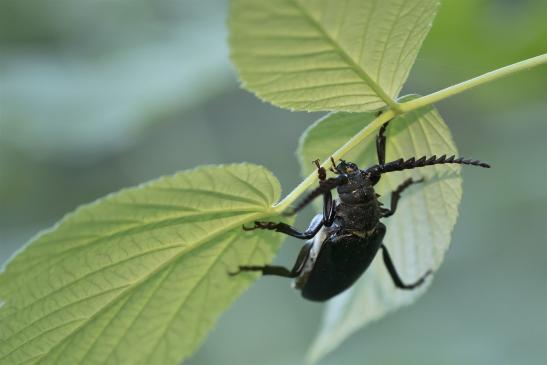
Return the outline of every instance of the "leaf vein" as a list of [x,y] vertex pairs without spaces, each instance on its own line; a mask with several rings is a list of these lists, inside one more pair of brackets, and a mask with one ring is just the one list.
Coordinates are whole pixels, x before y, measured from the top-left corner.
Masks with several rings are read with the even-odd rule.
[[80,331],[95,318],[108,308],[112,304],[124,296],[138,289],[143,282],[152,277],[162,270],[175,262],[182,257],[182,254],[187,253],[199,247],[203,244],[210,241],[216,237],[249,221],[259,219],[266,215],[262,212],[260,212],[239,220],[228,226],[218,230],[211,232],[195,242],[187,251],[182,251],[182,253],[171,258],[158,266],[155,270],[131,285],[121,292],[119,296],[114,298],[96,311],[93,315],[85,319],[81,325],[77,327],[68,335],[41,355],[42,358],[52,352],[56,347],[61,345],[73,335]]
[[383,100],[386,104],[391,106],[396,105],[396,102],[389,96],[386,93],[362,68],[359,64],[357,64],[349,54],[339,45],[337,41],[332,38],[324,28],[323,25],[317,22],[305,7],[299,0],[292,0],[292,2],[301,12],[305,19],[329,42],[339,55],[344,62],[349,65],[352,70],[377,94],[379,98]]
[[[150,352],[147,357],[149,361],[157,349],[157,348],[161,342],[163,336],[169,329],[173,321],[178,315],[191,296],[192,295],[187,295],[175,311],[173,315],[169,321],[166,321],[167,324],[162,331],[162,335],[157,337],[158,339],[152,348]],[[217,263],[220,258],[233,243],[237,237],[235,234],[231,240],[227,242],[225,246],[220,253],[220,254],[215,257],[212,262],[207,268],[204,273],[188,291],[189,294],[196,289],[202,282],[202,281],[206,279],[208,274],[213,266]]]

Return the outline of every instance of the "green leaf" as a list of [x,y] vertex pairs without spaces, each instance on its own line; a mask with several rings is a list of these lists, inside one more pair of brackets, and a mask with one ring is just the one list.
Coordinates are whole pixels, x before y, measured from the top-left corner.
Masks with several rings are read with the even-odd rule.
[[[409,175],[416,178],[425,177],[424,183],[413,186],[404,192],[395,215],[383,221],[387,226],[387,234],[384,242],[391,253],[398,271],[404,281],[412,282],[430,269],[437,270],[449,246],[452,229],[456,222],[462,191],[459,165],[440,165],[383,175],[376,189],[385,204],[389,203],[390,193]],[[321,330],[309,352],[310,359],[315,361],[334,349],[348,336],[371,321],[379,318],[391,311],[412,302],[424,292],[431,282],[430,278],[421,288],[411,291],[396,290],[381,259],[377,257],[369,269],[353,288],[330,301],[327,306]],[[458,153],[448,128],[434,108],[428,107],[398,117],[391,122],[387,130],[386,161],[404,158]],[[299,153],[304,174],[312,172],[311,161],[317,158],[324,160],[341,145],[375,118],[371,113],[338,113],[327,116],[310,127],[302,140]],[[362,168],[377,163],[375,139],[370,138],[343,158],[355,162]]]
[[263,167],[249,164],[208,166],[162,178],[138,187],[127,189],[80,208],[65,218],[54,228],[38,236],[9,263],[0,277],[0,296],[4,302],[0,310],[0,364],[177,364],[197,348],[222,312],[252,281],[255,276],[246,274],[230,277],[227,273],[246,263],[260,264],[270,261],[284,236],[268,231],[244,232],[241,224],[266,216],[278,220],[270,206],[279,199],[280,189],[277,179]]
[[317,111],[329,110],[338,111],[368,111],[382,108],[387,104],[392,106],[414,62],[419,49],[431,26],[439,0],[232,0],[230,12],[230,39],[231,55],[245,87],[256,93],[258,97],[279,106],[296,110]]

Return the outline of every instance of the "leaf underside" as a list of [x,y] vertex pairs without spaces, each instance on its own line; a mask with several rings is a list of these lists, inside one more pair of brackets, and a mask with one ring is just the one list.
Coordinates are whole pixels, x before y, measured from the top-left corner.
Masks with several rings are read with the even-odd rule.
[[[227,276],[241,264],[261,264],[271,261],[284,236],[268,231],[243,232],[240,225],[258,219],[282,220],[270,208],[280,195],[279,183],[264,167],[247,164],[204,167],[163,178],[135,188],[126,189],[74,211],[53,228],[37,236],[0,272],[0,364],[178,364],[198,347],[221,314],[253,281],[254,275]],[[329,115],[309,129],[302,143],[300,154],[305,172],[312,172],[309,160],[324,159],[374,118],[372,114],[363,113],[392,105],[403,85],[435,15],[438,0],[278,0],[232,0],[230,11],[230,43],[232,56],[244,85],[263,99],[281,107],[310,111],[336,110],[362,113]],[[447,249],[461,194],[460,168],[443,166],[385,176],[377,189],[385,197],[407,176],[426,176],[427,182],[406,192],[395,216],[389,219],[386,241],[402,278],[411,282],[427,269],[438,268]],[[315,360],[330,351],[360,326],[414,299],[426,288],[411,292],[396,291],[377,259],[365,277],[350,291],[330,301],[321,331],[310,353]],[[394,120],[388,132],[387,159],[456,152],[448,130],[435,110],[426,108]],[[367,141],[346,156],[363,167],[375,161],[374,141]]]
[[80,208],[65,218],[54,228],[38,236],[9,263],[0,277],[0,297],[5,302],[0,309],[0,364],[177,364],[197,348],[222,312],[249,286],[255,276],[249,274],[230,277],[227,273],[246,263],[259,264],[269,262],[281,242],[282,236],[271,232],[242,232],[242,224],[271,214],[271,205],[279,199],[280,187],[274,176],[263,167],[247,164],[203,167],[160,179],[135,188],[127,189]]
[[[429,269],[437,270],[449,246],[451,233],[456,222],[462,191],[459,165],[440,165],[383,175],[375,190],[383,196],[379,199],[389,207],[390,194],[403,180],[411,176],[416,178],[425,177],[425,182],[411,187],[403,193],[395,215],[382,221],[387,225],[387,233],[384,241],[392,256],[396,267],[403,281],[413,282]],[[412,302],[424,292],[431,282],[431,278],[420,288],[410,291],[396,289],[383,264],[381,257],[377,256],[369,269],[353,288],[330,301],[327,306],[321,329],[309,352],[310,360],[315,361],[334,349],[346,338],[361,327],[395,309]],[[458,153],[447,126],[434,108],[428,107],[396,118],[390,124],[387,131],[386,161],[405,158]],[[338,113],[329,115],[309,128],[301,142],[299,153],[304,175],[314,171],[310,161],[318,158],[323,160],[329,157],[328,151],[333,151],[373,120],[375,115],[368,113]],[[370,138],[343,158],[355,162],[362,168],[377,163],[375,138]]]
[[394,100],[406,79],[420,47],[432,24],[439,0],[338,0],[232,0],[230,12],[230,46],[232,59],[236,66],[244,86],[261,98],[278,106],[295,110],[316,111],[347,111],[360,112],[380,109]]

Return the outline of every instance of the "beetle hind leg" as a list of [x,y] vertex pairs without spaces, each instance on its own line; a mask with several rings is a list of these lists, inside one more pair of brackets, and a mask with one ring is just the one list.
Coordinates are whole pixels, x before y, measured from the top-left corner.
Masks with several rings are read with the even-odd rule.
[[392,260],[385,245],[381,245],[383,256],[383,260],[386,267],[396,287],[400,289],[407,290],[411,290],[422,285],[425,281],[426,277],[432,274],[432,270],[428,270],[424,275],[415,282],[411,284],[407,284],[403,283],[396,270]]
[[250,265],[248,266],[240,266],[236,272],[230,272],[229,275],[234,276],[240,273],[245,272],[260,272],[264,275],[270,275],[283,277],[290,278],[296,278],[299,274],[288,269],[282,266],[276,266],[268,265],[260,266]]
[[268,275],[284,277],[289,278],[294,278],[298,277],[301,273],[304,267],[304,265],[309,255],[312,245],[309,243],[302,247],[296,261],[291,270],[281,266],[277,266],[267,265],[260,266],[256,265],[240,266],[236,272],[230,272],[229,275],[234,276],[242,272],[254,272],[258,271],[262,273],[262,275]]

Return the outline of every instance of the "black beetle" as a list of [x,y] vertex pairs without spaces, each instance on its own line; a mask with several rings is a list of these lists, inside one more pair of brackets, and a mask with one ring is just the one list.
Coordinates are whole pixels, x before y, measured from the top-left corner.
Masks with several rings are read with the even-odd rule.
[[[422,284],[427,276],[431,274],[431,269],[412,284],[405,284],[400,278],[386,248],[382,243],[386,230],[385,225],[379,219],[391,216],[395,211],[402,192],[411,185],[424,180],[407,179],[392,193],[390,209],[384,208],[378,200],[379,195],[375,193],[374,186],[384,173],[426,166],[449,163],[471,165],[489,168],[488,164],[475,160],[442,156],[403,159],[385,163],[385,131],[389,122],[381,127],[376,140],[378,163],[361,171],[356,164],[342,160],[337,166],[331,157],[332,165],[331,170],[338,176],[326,179],[326,170],[321,167],[318,160],[314,161],[318,168],[319,186],[297,205],[290,214],[295,213],[306,206],[315,198],[322,195],[324,203],[322,213],[315,216],[306,231],[300,232],[285,223],[265,222],[256,221],[251,228],[243,226],[244,230],[264,229],[277,231],[301,239],[312,239],[302,248],[292,270],[279,266],[241,266],[233,275],[246,271],[260,271],[264,275],[272,275],[291,278],[295,278],[294,287],[301,290],[302,297],[314,301],[326,301],[350,287],[364,272],[382,247],[384,263],[396,287],[402,289],[413,289]],[[333,200],[330,191],[336,187],[339,197],[339,202]]]

